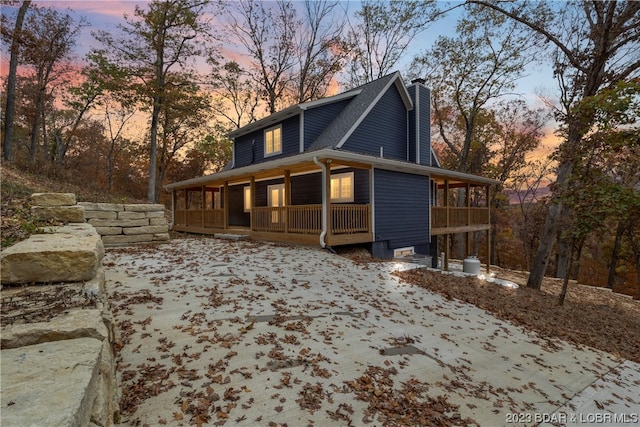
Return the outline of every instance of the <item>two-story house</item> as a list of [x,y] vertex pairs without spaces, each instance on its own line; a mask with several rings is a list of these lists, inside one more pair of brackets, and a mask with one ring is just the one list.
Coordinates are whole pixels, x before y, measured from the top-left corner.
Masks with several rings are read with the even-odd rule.
[[487,197],[494,180],[441,168],[431,147],[430,136],[430,90],[419,80],[407,86],[397,72],[341,94],[292,106],[234,131],[228,135],[233,142],[233,160],[222,172],[166,185],[173,195],[173,228],[179,231],[199,233],[232,233],[245,234],[257,239],[313,244],[329,247],[358,243],[369,244],[373,256],[388,258],[401,253],[438,254],[436,236],[490,230],[489,207],[449,207],[449,188],[465,187],[469,195],[471,187],[482,187]]

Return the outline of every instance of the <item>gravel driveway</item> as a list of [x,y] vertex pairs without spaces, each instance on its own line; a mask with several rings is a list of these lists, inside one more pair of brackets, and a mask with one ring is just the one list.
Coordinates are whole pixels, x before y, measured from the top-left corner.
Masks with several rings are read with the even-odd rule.
[[[498,319],[472,305],[447,300],[424,289],[407,285],[388,272],[393,264],[360,265],[318,248],[194,237],[151,247],[109,249],[105,258],[108,292],[119,335],[115,345],[122,393],[122,424],[141,425],[286,425],[290,426],[367,425],[470,425],[493,426],[530,425],[572,417],[593,407],[602,412],[638,414],[635,390],[640,382],[637,366],[605,353],[539,337]],[[613,397],[606,385],[603,407],[593,406],[601,397],[596,396],[577,407],[569,402],[604,375],[614,376],[607,384],[619,384]]]

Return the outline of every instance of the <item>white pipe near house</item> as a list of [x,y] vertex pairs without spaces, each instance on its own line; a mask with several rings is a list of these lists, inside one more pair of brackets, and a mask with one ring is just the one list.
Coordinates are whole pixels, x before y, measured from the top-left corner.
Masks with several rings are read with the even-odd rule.
[[327,165],[319,161],[317,156],[313,156],[313,161],[316,165],[320,166],[322,170],[322,221],[322,231],[319,238],[319,241],[322,248],[326,247],[325,237],[327,233],[327,217],[326,213],[327,209],[327,202],[326,204],[327,196],[326,179],[327,169]]

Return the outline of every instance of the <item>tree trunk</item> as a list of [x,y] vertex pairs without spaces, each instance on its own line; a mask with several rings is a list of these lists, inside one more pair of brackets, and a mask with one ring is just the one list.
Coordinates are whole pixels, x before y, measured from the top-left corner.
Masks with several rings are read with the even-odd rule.
[[575,261],[573,264],[572,278],[577,281],[578,279],[579,273],[580,271],[582,251],[584,247],[585,240],[583,237],[578,244],[576,251]]
[[527,283],[527,287],[539,290],[548,265],[551,253],[555,240],[557,229],[557,221],[560,215],[562,208],[562,202],[556,201],[549,207],[542,233],[540,237],[540,241]]
[[628,229],[627,231],[628,235],[628,239],[634,256],[635,262],[636,271],[637,279],[637,294],[635,299],[640,300],[640,246],[634,238],[633,229]]
[[159,202],[162,184],[166,170],[164,166],[160,163],[158,170],[157,182],[156,189],[156,198],[154,203],[158,203]]
[[529,271],[531,267],[531,255],[529,249],[529,242],[530,234],[529,229],[527,225],[528,221],[528,217],[525,215],[523,219],[522,234],[521,232],[522,238],[522,242],[523,252],[525,260],[525,267],[526,271]]
[[41,121],[41,113],[44,108],[44,104],[43,95],[40,90],[38,90],[36,102],[36,111],[34,117],[34,121],[32,125],[31,131],[31,135],[29,151],[29,156],[28,163],[31,168],[35,165],[37,157],[37,153],[38,149]]
[[[157,142],[158,126],[160,109],[159,102],[154,102],[151,125],[150,152],[149,178],[147,198],[152,203],[156,203],[156,184],[157,162]],[[157,98],[153,101],[157,101]]]
[[615,281],[616,270],[618,258],[620,250],[622,239],[626,226],[626,221],[620,221],[617,226],[616,234],[612,250],[611,259],[608,266],[608,275],[607,286],[609,289],[613,289]]
[[568,274],[570,261],[569,258],[569,242],[568,242],[560,236],[558,236],[557,243],[556,257],[555,272],[554,276],[557,278],[564,278]]
[[[554,197],[549,206],[541,236],[539,245],[527,283],[527,287],[539,290],[546,272],[558,229],[558,225],[563,214],[566,213],[561,200]],[[567,159],[559,165],[556,183],[558,189],[564,189],[569,179],[573,169],[573,163]],[[575,146],[580,139],[580,135],[574,136],[577,140],[575,144],[569,144]]]
[[567,291],[568,289],[569,275],[572,268],[573,264],[574,240],[570,244],[569,257],[569,261],[564,278],[561,292],[559,298],[559,305],[563,305],[566,298]]
[[111,153],[108,157],[108,188],[110,192],[113,191],[113,185],[114,165],[115,161],[112,154]]
[[21,33],[24,19],[30,4],[30,0],[24,0],[17,14],[10,51],[10,56],[9,73],[7,79],[5,115],[5,124],[3,144],[3,159],[7,161],[12,161],[13,131],[14,126],[15,104],[15,92],[17,76],[17,70]]

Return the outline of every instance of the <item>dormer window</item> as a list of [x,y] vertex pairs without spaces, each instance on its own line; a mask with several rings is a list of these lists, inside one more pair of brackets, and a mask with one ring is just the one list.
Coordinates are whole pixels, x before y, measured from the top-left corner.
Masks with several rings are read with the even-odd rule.
[[281,125],[271,128],[265,130],[264,135],[264,156],[266,157],[274,155],[281,154],[282,152],[281,129]]

